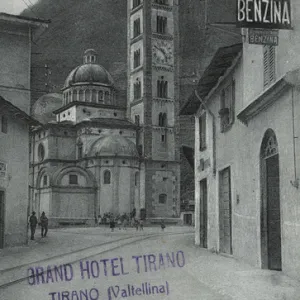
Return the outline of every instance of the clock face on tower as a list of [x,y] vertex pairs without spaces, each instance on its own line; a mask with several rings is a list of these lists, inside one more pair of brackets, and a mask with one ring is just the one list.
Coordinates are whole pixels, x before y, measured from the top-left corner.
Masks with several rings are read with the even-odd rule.
[[171,42],[157,40],[153,40],[152,52],[153,56],[153,64],[158,65],[165,65],[172,66],[173,64],[173,47]]

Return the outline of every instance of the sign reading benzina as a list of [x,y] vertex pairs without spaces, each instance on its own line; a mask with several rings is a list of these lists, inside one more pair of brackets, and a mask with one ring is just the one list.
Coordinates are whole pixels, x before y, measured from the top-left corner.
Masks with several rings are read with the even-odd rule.
[[264,29],[262,29],[250,28],[248,32],[249,44],[269,45],[274,46],[278,46],[278,41],[279,39],[278,34],[278,30]]
[[237,27],[254,28],[284,29],[291,29],[291,9],[290,0],[237,0]]

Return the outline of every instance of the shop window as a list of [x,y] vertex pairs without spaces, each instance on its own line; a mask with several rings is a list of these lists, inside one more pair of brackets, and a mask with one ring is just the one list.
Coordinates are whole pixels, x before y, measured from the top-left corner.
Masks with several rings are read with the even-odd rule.
[[111,172],[108,170],[107,169],[104,173],[104,184],[110,184],[111,182]]
[[157,33],[161,34],[165,34],[167,31],[167,17],[159,16],[157,16]]
[[199,118],[199,135],[200,151],[204,151],[206,148],[206,113],[204,112]]
[[133,31],[134,29],[133,36],[134,38],[140,35],[141,33],[141,25],[140,18],[139,18],[135,20],[133,24]]
[[233,80],[231,83],[224,88],[221,92],[221,100],[219,113],[220,119],[221,125],[220,123],[221,131],[222,132],[223,132],[230,128],[230,127],[234,122],[234,116],[235,96],[235,83]]
[[72,185],[77,185],[78,183],[78,176],[73,174],[70,174],[69,177],[69,184]]
[[167,202],[167,195],[165,194],[160,194],[159,197],[159,204],[166,204]]
[[7,116],[2,116],[1,119],[1,129],[2,133],[7,133],[8,131],[8,120]]

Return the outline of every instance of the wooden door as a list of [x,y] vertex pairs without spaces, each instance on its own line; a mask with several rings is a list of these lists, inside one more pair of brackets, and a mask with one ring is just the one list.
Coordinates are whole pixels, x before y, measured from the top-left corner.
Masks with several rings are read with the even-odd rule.
[[2,191],[0,191],[0,248],[1,250],[4,246],[4,228],[5,230],[4,224],[5,226],[4,219],[4,214],[5,216],[4,209],[4,192]]
[[205,179],[201,181],[200,182],[200,246],[204,248],[207,248],[207,229],[208,225],[207,224],[208,219],[207,216],[207,180]]
[[232,219],[231,204],[231,193],[230,172],[230,168],[227,168],[220,172],[219,179],[219,223],[220,229],[219,227],[220,235],[220,252],[230,254],[232,254],[232,222],[231,217]]
[[268,262],[268,268],[272,270],[281,270],[281,225],[280,202],[279,177],[279,158],[277,154],[266,159],[266,172],[267,206],[267,240]]

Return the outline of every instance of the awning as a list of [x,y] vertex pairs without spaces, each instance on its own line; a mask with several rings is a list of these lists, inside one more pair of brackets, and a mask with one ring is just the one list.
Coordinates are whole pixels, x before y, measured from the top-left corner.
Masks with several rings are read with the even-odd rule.
[[[219,78],[224,75],[226,71],[232,64],[242,50],[243,46],[241,42],[227,47],[223,47],[219,48],[206,69],[200,79],[197,87],[197,91],[201,99],[204,99],[218,82]],[[201,103],[193,93],[186,102],[183,106],[180,111],[180,115],[194,115],[199,108]]]

